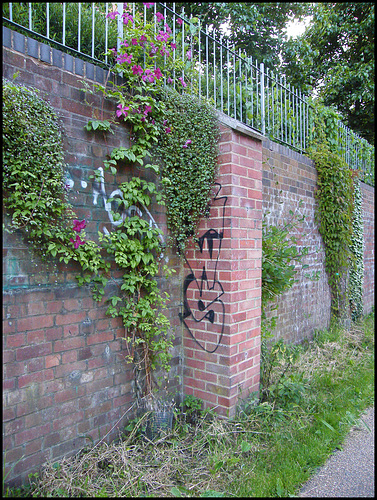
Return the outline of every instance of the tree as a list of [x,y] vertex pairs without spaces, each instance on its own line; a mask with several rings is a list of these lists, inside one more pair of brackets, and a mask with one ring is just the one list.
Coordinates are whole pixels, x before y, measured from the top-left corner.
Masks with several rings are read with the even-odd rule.
[[286,43],[283,48],[283,68],[290,82],[305,93],[315,95],[327,106],[334,106],[341,113],[344,123],[374,145],[374,3],[318,3],[314,5],[312,22],[303,35]]
[[200,18],[202,25],[211,25],[218,33],[222,24],[227,23],[230,34],[224,34],[224,39],[228,38],[231,45],[235,45],[236,49],[245,50],[247,54],[260,62],[273,69],[280,65],[279,55],[286,39],[285,30],[287,23],[294,18],[301,19],[310,12],[310,4],[295,2],[274,2],[252,3],[248,2],[228,3],[184,2],[186,3],[176,3],[176,9],[179,13],[184,6],[186,17],[191,15]]

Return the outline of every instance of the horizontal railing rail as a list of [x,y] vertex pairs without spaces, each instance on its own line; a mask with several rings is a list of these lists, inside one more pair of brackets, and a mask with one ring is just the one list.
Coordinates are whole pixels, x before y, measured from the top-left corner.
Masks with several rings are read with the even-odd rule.
[[[251,57],[230,45],[229,40],[208,26],[202,27],[198,18],[186,17],[184,7],[177,13],[174,3],[111,3],[105,2],[83,3],[3,3],[3,21],[15,30],[24,30],[32,37],[37,37],[64,50],[110,68],[114,63],[108,51],[114,47],[118,51],[126,27],[122,18],[125,6],[133,17],[138,10],[142,15],[145,23],[153,23],[157,32],[156,14],[160,12],[164,18],[164,24],[169,26],[172,31],[173,42],[178,45],[172,57],[181,57],[187,64],[182,70],[182,77],[190,78],[192,84],[190,88],[200,97],[205,97],[210,100],[216,109],[232,117],[273,140],[301,153],[307,152],[313,138],[313,108],[307,96],[287,83],[285,77],[279,75]],[[374,147],[339,121],[336,148],[351,168],[359,170],[364,181],[374,185]],[[115,9],[120,14],[115,16]]]

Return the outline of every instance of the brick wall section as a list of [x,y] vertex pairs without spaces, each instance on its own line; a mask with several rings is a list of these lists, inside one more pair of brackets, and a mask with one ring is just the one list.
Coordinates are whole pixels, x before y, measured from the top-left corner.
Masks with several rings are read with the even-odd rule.
[[189,248],[186,254],[185,308],[184,355],[184,394],[191,394],[202,399],[207,407],[215,407],[219,415],[232,416],[238,401],[259,390],[260,354],[261,260],[261,236],[262,202],[261,198],[262,164],[261,140],[239,132],[228,125],[221,125],[221,132],[218,183],[214,192],[209,218],[201,221],[199,231],[200,246]]
[[[107,304],[93,302],[89,288],[77,286],[75,276],[81,271],[76,264],[65,265],[53,260],[43,261],[18,233],[10,235],[4,233],[3,249],[3,450],[7,450],[5,473],[21,458],[8,477],[9,485],[25,481],[29,473],[37,470],[48,459],[54,461],[78,451],[89,442],[82,436],[92,436],[96,443],[115,425],[107,440],[118,436],[118,431],[132,415],[129,411],[134,401],[132,368],[125,361],[124,331],[119,319],[113,319],[106,315]],[[87,220],[86,236],[96,239],[98,230],[112,227],[104,202],[118,186],[136,172],[125,167],[116,179],[105,171],[103,187],[89,178],[102,165],[107,153],[114,147],[128,144],[129,131],[120,125],[116,126],[116,134],[106,136],[106,142],[100,133],[89,133],[83,128],[94,112],[100,117],[102,103],[98,95],[86,97],[91,104],[86,103],[80,80],[104,82],[108,74],[103,70],[3,27],[3,75],[10,80],[18,69],[17,82],[40,90],[40,96],[50,102],[61,121],[68,178],[71,182],[70,199],[79,218]],[[178,272],[162,285],[172,298],[168,314],[175,332],[172,367],[168,390],[177,394],[181,386],[181,325],[178,315],[181,297],[181,265],[174,255],[167,253],[167,263]],[[164,213],[153,205],[151,212],[156,223],[165,231],[166,225]],[[104,118],[114,117],[114,102],[104,101]],[[105,296],[113,290],[109,285]]]
[[374,267],[375,263],[374,256],[375,226],[375,215],[374,192],[374,188],[361,182],[361,189],[363,200],[363,212],[364,234],[364,277],[363,300],[364,314],[369,314],[374,306]]
[[[263,142],[263,212],[266,216],[267,222],[272,225],[283,224],[290,218],[289,210],[297,211],[306,216],[304,223],[300,225],[295,235],[299,238],[298,247],[309,247],[309,253],[302,262],[310,267],[297,274],[298,283],[279,297],[277,301],[279,319],[274,334],[275,339],[283,338],[286,342],[297,343],[312,336],[314,330],[328,327],[330,319],[330,294],[324,267],[325,252],[323,242],[314,222],[315,204],[314,193],[317,176],[316,170],[311,160],[283,146],[267,140]],[[305,274],[320,271],[320,279],[315,281],[305,278]],[[267,314],[269,318],[277,313],[272,311]],[[299,200],[302,200],[302,207],[298,208]]]

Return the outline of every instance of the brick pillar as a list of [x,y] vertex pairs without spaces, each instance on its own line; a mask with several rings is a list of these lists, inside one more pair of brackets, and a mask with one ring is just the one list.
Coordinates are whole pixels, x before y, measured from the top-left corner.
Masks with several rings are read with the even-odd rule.
[[259,390],[260,366],[261,302],[262,195],[262,137],[235,120],[221,116],[220,121],[221,132],[218,180],[214,190],[209,217],[202,220],[199,227],[199,244],[190,246],[186,253],[185,278],[183,287],[184,305],[181,319],[184,325],[184,377],[183,392],[201,398],[207,407],[215,407],[220,415],[233,416],[238,401]]

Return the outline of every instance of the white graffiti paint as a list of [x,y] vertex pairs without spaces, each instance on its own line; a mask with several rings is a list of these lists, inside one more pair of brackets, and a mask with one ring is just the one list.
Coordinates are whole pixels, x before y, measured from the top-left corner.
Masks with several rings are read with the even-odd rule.
[[[104,203],[104,207],[108,215],[110,223],[114,226],[120,225],[127,217],[131,217],[137,214],[140,218],[144,215],[141,209],[134,205],[128,207],[123,209],[118,220],[114,220],[111,204],[108,200],[111,199],[116,199],[117,196],[123,200],[123,193],[119,188],[112,191],[109,197],[107,197],[104,176],[104,172],[102,167],[98,168],[99,173],[96,177],[97,180],[93,182],[93,204],[97,205],[99,195],[102,196]],[[152,215],[146,207],[142,203],[142,207],[149,219],[149,223],[150,227],[158,228],[158,225]],[[162,243],[164,243],[164,237],[159,233],[159,237]],[[105,226],[103,230],[108,236],[109,232]]]

